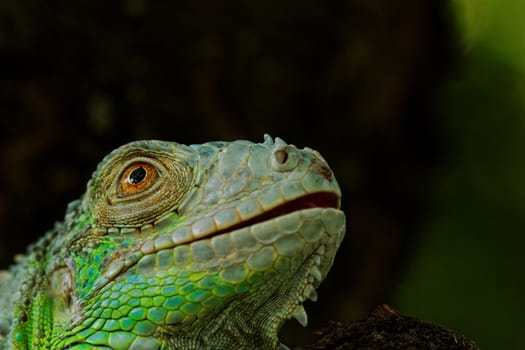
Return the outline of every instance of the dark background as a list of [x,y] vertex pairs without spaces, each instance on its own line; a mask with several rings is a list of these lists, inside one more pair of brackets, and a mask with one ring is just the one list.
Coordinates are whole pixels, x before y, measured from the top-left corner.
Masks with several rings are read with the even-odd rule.
[[3,0],[0,4],[0,227],[0,267],[6,268],[14,257],[62,218],[67,203],[82,194],[92,171],[104,155],[121,144],[137,139],[164,139],[188,144],[217,140],[247,139],[260,142],[265,132],[289,142],[319,150],[330,163],[343,189],[343,206],[348,218],[348,231],[330,275],[319,290],[320,302],[306,304],[311,326],[304,330],[292,321],[287,324],[282,335],[284,343],[295,345],[307,342],[312,331],[332,320],[349,321],[363,317],[380,303],[387,302],[399,310],[452,327],[489,349],[503,339],[509,350],[525,344],[517,337],[525,292],[521,231],[525,218],[521,204],[525,201],[522,165],[525,130],[520,112],[522,98],[513,84],[514,70],[480,49],[466,55],[452,8],[442,1],[273,1],[192,1],[185,4],[159,0],[89,1]]

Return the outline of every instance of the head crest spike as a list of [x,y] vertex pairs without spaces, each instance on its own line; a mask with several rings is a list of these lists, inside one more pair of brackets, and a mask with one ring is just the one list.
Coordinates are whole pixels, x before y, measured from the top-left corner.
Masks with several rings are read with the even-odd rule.
[[268,134],[264,134],[264,143],[269,145],[273,145],[274,143],[273,138]]
[[278,137],[276,137],[275,140],[275,144],[282,145],[287,145],[287,143],[282,139]]

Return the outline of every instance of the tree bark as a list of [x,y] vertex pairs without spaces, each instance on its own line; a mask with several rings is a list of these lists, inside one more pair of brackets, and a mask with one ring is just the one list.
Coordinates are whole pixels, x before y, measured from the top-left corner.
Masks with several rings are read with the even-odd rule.
[[411,350],[479,350],[476,344],[462,335],[438,325],[409,316],[399,314],[387,305],[381,305],[364,320],[354,322],[350,324],[341,323],[332,321],[329,326],[317,332],[316,337],[313,344],[302,347],[295,348],[295,350],[343,350],[347,349],[372,350],[406,349]]

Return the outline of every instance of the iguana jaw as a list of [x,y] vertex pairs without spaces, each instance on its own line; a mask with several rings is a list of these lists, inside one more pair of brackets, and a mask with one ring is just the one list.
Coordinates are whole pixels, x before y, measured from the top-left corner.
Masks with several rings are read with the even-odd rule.
[[[345,214],[338,209],[318,207],[298,210],[214,237],[210,240],[231,240],[236,248],[222,257],[216,257],[212,260],[220,264],[213,267],[202,267],[207,271],[216,270],[219,275],[229,280],[230,272],[235,270],[235,266],[246,266],[247,281],[254,274],[260,274],[265,281],[266,288],[255,288],[234,298],[229,299],[216,309],[204,314],[202,319],[190,321],[195,332],[190,337],[183,328],[175,328],[171,336],[182,349],[185,345],[198,343],[199,334],[206,334],[210,344],[222,344],[218,347],[223,349],[235,348],[247,339],[258,345],[249,348],[273,349],[277,347],[278,341],[277,333],[287,319],[295,318],[301,325],[306,326],[308,319],[302,303],[308,299],[314,301],[318,298],[315,289],[326,276],[334,260],[336,250],[344,236],[345,224]],[[208,245],[207,239],[189,243],[187,251],[185,245],[174,248],[174,252],[180,250],[196,253],[199,245]],[[200,260],[189,269],[198,269],[199,264],[206,264]],[[219,343],[225,335],[232,342]],[[273,260],[267,255],[267,251],[273,251]],[[289,243],[299,243],[301,247]],[[297,224],[297,229],[291,229]]]

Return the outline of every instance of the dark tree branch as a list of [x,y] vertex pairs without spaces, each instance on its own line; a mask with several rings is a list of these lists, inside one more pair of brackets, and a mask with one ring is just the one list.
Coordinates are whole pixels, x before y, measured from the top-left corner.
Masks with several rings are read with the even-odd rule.
[[438,325],[409,316],[400,315],[387,305],[381,305],[364,320],[354,322],[350,324],[331,322],[329,326],[317,332],[316,337],[313,344],[295,349],[296,350],[343,350],[347,349],[372,350],[406,349],[411,350],[479,350],[476,344],[462,335]]

